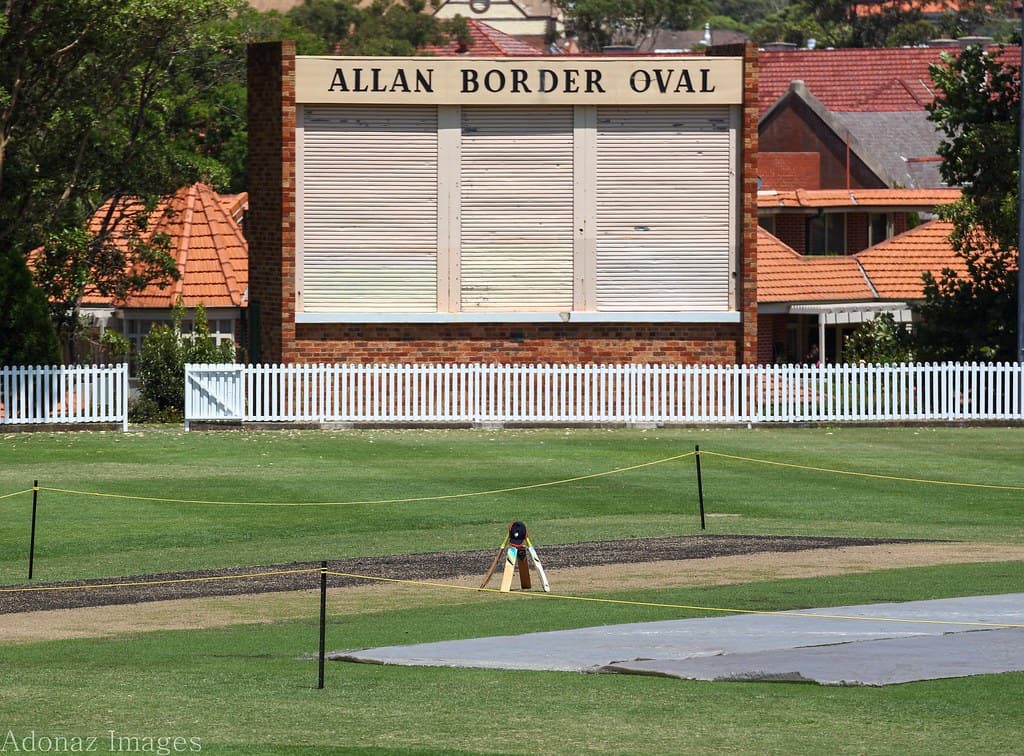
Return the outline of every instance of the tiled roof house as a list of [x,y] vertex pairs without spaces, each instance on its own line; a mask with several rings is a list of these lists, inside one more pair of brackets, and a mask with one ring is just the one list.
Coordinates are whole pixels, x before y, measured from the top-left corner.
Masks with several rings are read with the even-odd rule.
[[[759,219],[763,228],[759,241],[759,360],[802,359],[812,345],[823,343],[822,354],[831,361],[842,358],[842,338],[860,322],[887,308],[906,321],[910,318],[909,304],[921,298],[921,273],[962,265],[947,242],[948,226],[933,220],[912,228],[920,219],[929,220],[936,206],[957,200],[960,190],[943,186],[937,149],[943,135],[928,121],[926,107],[936,94],[928,67],[956,49],[934,48],[765,50],[759,55]],[[1019,47],[1004,53],[1016,61]]]
[[824,357],[829,362],[841,359],[842,339],[877,313],[889,312],[900,322],[908,323],[912,320],[911,306],[923,299],[923,272],[928,271],[938,277],[946,267],[962,274],[965,270],[963,260],[956,256],[948,239],[952,225],[936,218],[854,255],[844,256],[809,256],[801,255],[764,229],[758,231],[758,275],[759,335],[762,361],[802,362],[815,344],[825,344]]
[[[212,334],[218,342],[239,340],[243,313],[247,305],[248,287],[248,248],[241,226],[241,217],[247,202],[246,195],[220,196],[208,185],[200,183],[182,189],[160,204],[151,215],[147,235],[166,234],[180,274],[179,280],[166,285],[151,284],[142,291],[117,302],[90,292],[83,299],[82,314],[91,316],[98,329],[111,328],[125,334],[137,351],[152,325],[169,322],[171,308],[180,298],[188,313],[201,303],[206,310]],[[94,215],[91,224],[95,229],[109,206],[104,204]],[[130,212],[121,223],[130,223]]]

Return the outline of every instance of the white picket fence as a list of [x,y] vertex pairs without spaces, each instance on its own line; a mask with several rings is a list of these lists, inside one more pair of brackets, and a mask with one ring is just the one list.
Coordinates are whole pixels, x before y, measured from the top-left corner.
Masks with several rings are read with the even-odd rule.
[[125,431],[128,427],[129,376],[127,364],[114,365],[48,366],[0,366],[0,425],[41,424],[119,423]]
[[192,421],[352,423],[624,423],[628,424],[955,421],[1024,421],[1024,367],[1020,364],[942,364],[783,366],[619,365],[495,365],[491,364],[397,365],[187,365],[186,370],[186,429]]

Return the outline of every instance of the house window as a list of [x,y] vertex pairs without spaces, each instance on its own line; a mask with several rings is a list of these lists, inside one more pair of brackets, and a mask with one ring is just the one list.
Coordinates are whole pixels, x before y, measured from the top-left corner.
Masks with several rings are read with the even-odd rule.
[[[136,375],[138,356],[141,352],[144,341],[154,327],[159,325],[170,326],[171,322],[169,315],[167,317],[129,318],[125,321],[125,331],[131,346],[129,369],[132,376]],[[234,343],[236,319],[228,318],[207,319],[211,338],[215,344]],[[186,334],[191,334],[193,330],[193,320],[187,319],[181,322],[181,333]]]
[[809,219],[807,237],[808,242],[807,253],[814,255],[844,255],[846,251],[846,215],[841,213],[823,213]]
[[869,218],[868,231],[869,235],[868,242],[868,246],[873,246],[893,236],[893,218],[891,213],[870,213]]

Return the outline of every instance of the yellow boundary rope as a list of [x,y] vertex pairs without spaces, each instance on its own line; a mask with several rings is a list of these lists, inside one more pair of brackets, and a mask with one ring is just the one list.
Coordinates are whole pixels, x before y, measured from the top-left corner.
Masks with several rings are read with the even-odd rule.
[[695,452],[688,452],[661,459],[610,470],[564,479],[491,490],[431,496],[373,500],[356,500],[337,502],[241,502],[177,499],[157,497],[149,497],[84,491],[40,486],[38,490],[75,495],[166,503],[235,506],[282,507],[302,507],[392,504],[450,500],[500,494],[568,484],[584,480],[614,475],[694,456]]
[[[741,609],[602,598],[549,593],[516,592],[509,594],[523,597],[555,599],[652,608],[723,613],[728,614],[744,614],[822,619],[868,621],[914,624],[1015,629],[1024,628],[1024,624],[945,620],[933,620],[904,618],[822,614],[796,611]],[[0,588],[0,593],[18,593],[87,590],[250,579],[288,574],[317,573],[360,580],[443,589],[502,594],[498,589],[467,586],[455,584],[384,577],[333,571],[320,568],[299,568],[295,569],[255,573],[160,580],[64,586],[33,586],[13,588]]]
[[[688,452],[661,459],[596,473],[552,481],[481,491],[418,497],[370,500],[353,500],[337,502],[251,502],[178,499],[162,497],[149,497],[40,486],[37,490],[74,495],[163,503],[263,507],[310,507],[393,504],[451,500],[501,494],[568,484],[584,480],[619,474],[694,456],[698,452]],[[922,484],[1009,491],[1024,491],[1024,486],[973,483],[914,478],[821,467],[754,458],[711,451],[703,449],[700,454],[745,462],[840,475]],[[37,489],[28,489],[0,495],[1,500],[29,493]]]
[[9,498],[29,493],[30,493],[35,489],[27,489],[25,490],[19,491],[6,494],[0,495],[0,500]]
[[700,454],[754,463],[842,475],[862,477],[877,479],[926,484],[976,488],[1015,491],[1024,491],[1024,486],[1016,486],[973,483],[912,478],[826,468],[752,458],[702,450]]
[[[1024,628],[1024,624],[974,622],[968,621],[929,620],[901,618],[834,615],[794,611],[755,610],[701,606],[590,597],[524,591],[511,594],[525,597],[570,600],[620,605],[735,614],[746,614],[826,619],[869,621],[978,627],[1017,628]],[[478,592],[501,593],[498,589],[467,586],[444,583],[439,583],[326,571],[327,575],[375,581]]]

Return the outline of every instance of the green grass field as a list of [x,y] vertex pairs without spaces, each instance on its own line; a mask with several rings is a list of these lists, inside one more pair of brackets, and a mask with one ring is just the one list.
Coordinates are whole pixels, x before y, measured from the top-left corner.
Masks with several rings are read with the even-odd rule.
[[[536,545],[699,532],[694,458],[686,455],[700,444],[706,512],[709,533],[840,535],[921,538],[1017,544],[1024,542],[1024,428],[811,428],[807,429],[426,431],[10,434],[0,438],[0,496],[40,485],[34,578],[42,581],[451,549],[497,549],[510,519],[524,519]],[[200,750],[205,753],[454,752],[765,753],[1020,753],[1024,719],[1018,699],[1024,674],[993,675],[868,689],[789,684],[712,684],[643,677],[403,668],[329,663],[326,690],[316,690],[316,664],[301,657],[317,648],[316,596],[311,593],[309,618],[195,631],[165,631],[2,647],[0,753],[26,751],[32,736],[72,747],[75,738],[95,737],[96,752]],[[680,610],[438,591],[429,598],[358,612],[329,612],[328,647],[336,649],[689,616]],[[1021,591],[1024,562],[884,570],[858,575],[716,587],[606,593],[607,598],[701,606],[776,609]],[[31,494],[0,498],[0,585],[25,582]],[[54,492],[48,489],[209,502],[188,504]]]

